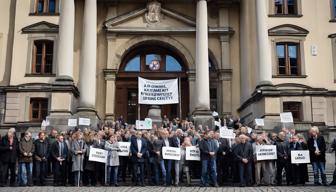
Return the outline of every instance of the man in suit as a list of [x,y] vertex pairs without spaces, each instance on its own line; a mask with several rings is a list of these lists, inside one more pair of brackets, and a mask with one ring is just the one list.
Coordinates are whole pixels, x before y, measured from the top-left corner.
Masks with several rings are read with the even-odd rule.
[[287,186],[288,185],[289,185],[291,179],[290,178],[289,161],[290,161],[289,157],[290,153],[289,149],[289,145],[287,141],[285,141],[286,137],[286,133],[284,132],[280,132],[278,135],[278,141],[276,142],[277,150],[277,158],[278,156],[277,163],[277,174],[276,178],[277,182],[277,185],[282,185],[282,172],[285,168]]
[[51,148],[51,155],[54,160],[53,162],[54,174],[54,182],[55,186],[65,186],[66,184],[66,161],[65,161],[68,155],[68,148],[64,141],[64,136],[62,135],[58,135],[57,137],[57,141],[53,143],[52,147]]
[[[101,185],[105,185],[105,163],[95,162],[95,177],[96,181],[100,182]],[[105,134],[103,131],[99,131],[97,132],[92,148],[104,149],[105,144],[105,140],[103,138]]]
[[253,153],[253,149],[251,143],[249,142],[248,141],[249,138],[245,135],[240,135],[239,138],[241,142],[238,146],[237,153],[236,155],[238,160],[239,160],[239,168],[240,182],[240,186],[242,187],[246,187],[244,186],[248,185],[250,186],[252,183],[252,171]]
[[[133,169],[135,176],[136,174],[135,181],[135,185],[138,185],[140,179],[141,186],[145,186],[144,183],[144,169],[145,155],[147,152],[147,142],[142,138],[142,134],[141,131],[137,131],[136,134],[136,139],[132,139],[131,142],[130,150],[131,150],[133,165]],[[140,178],[136,176],[140,174]]]
[[161,138],[160,138],[162,145],[160,150],[161,150],[160,154],[161,154],[160,166],[161,168],[163,179],[163,185],[171,185],[171,174],[172,160],[164,159],[162,157],[162,147],[171,147],[173,146],[172,141],[169,137],[169,132],[166,130],[165,130],[161,132]]
[[219,185],[223,185],[225,181],[227,181],[229,178],[229,169],[230,163],[229,165],[230,159],[230,147],[228,139],[222,138],[220,138],[220,134],[218,132],[216,133],[215,134],[215,141],[218,142],[218,147],[219,147],[217,155],[217,163],[218,181]]

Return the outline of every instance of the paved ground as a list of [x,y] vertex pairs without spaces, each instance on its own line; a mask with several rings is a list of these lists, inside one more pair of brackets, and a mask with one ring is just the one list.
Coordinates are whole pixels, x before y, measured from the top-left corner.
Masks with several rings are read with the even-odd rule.
[[7,192],[92,192],[106,192],[110,191],[117,192],[138,192],[136,191],[145,192],[175,192],[179,191],[192,192],[238,192],[243,191],[250,192],[248,191],[255,192],[297,192],[302,191],[319,192],[323,192],[336,191],[336,187],[324,187],[306,186],[304,187],[248,187],[244,188],[234,187],[209,188],[191,187],[116,187],[82,187],[78,188],[76,187],[19,187],[11,188],[7,187],[3,188],[0,188],[0,191]]

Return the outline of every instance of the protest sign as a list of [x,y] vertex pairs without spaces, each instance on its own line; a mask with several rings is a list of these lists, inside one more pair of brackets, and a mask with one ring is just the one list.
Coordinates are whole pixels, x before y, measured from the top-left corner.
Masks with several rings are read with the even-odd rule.
[[141,129],[145,129],[145,121],[137,120],[136,121],[136,129],[141,130]]
[[294,164],[301,164],[310,163],[310,157],[309,150],[292,150],[291,153],[291,163]]
[[79,125],[91,126],[90,125],[91,123],[89,118],[79,118]]
[[118,153],[119,156],[129,156],[130,152],[130,144],[132,143],[128,142],[118,142],[119,144],[120,151]]
[[282,123],[293,123],[293,117],[291,112],[286,112],[284,113],[280,113],[280,118]]
[[162,153],[163,159],[174,160],[180,160],[181,156],[180,152],[180,148],[174,147],[162,147]]
[[89,161],[93,161],[102,163],[106,163],[107,161],[108,151],[102,149],[96,148],[91,147],[90,150],[89,157]]
[[276,160],[277,158],[277,153],[276,146],[274,145],[256,145],[256,151],[257,161],[264,160]]
[[138,96],[139,104],[159,105],[170,104],[175,104],[179,103],[178,83],[177,79],[165,80],[150,80],[139,77],[138,80]]
[[194,146],[189,146],[191,147],[186,147],[186,160],[199,161],[200,161],[200,151],[198,147]]
[[144,128],[147,129],[152,129],[152,119],[150,118],[145,118],[144,124]]
[[68,126],[71,127],[76,127],[77,125],[77,119],[68,119]]
[[264,123],[264,119],[255,119],[255,122],[257,126],[264,126],[265,124]]
[[235,138],[235,132],[234,134],[233,129],[229,129],[226,127],[221,127],[220,130],[220,137],[223,138],[231,139]]

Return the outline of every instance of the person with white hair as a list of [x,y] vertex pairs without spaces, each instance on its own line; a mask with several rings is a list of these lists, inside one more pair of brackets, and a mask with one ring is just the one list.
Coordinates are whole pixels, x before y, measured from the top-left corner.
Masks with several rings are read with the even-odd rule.
[[245,187],[246,185],[250,186],[252,183],[252,163],[254,158],[253,157],[253,151],[252,144],[247,140],[250,138],[243,134],[239,136],[239,138],[241,143],[238,146],[237,152],[236,156],[239,161],[239,169],[240,181],[240,185],[241,187]]
[[326,145],[324,137],[320,134],[318,127],[314,126],[309,130],[310,137],[307,142],[309,151],[310,153],[310,157],[311,163],[313,167],[314,177],[314,184],[317,185],[322,185],[319,181],[319,172],[320,172],[323,185],[327,186],[327,180],[325,170],[325,166],[326,160],[325,155],[326,149]]
[[[31,186],[33,185],[32,173],[33,165],[33,155],[35,151],[35,147],[32,138],[32,134],[28,131],[26,131],[24,136],[25,137],[21,139],[19,146],[19,153],[20,151],[19,158],[19,175],[18,173],[19,179],[19,185],[22,186],[28,185]],[[25,175],[23,170],[27,170]]]

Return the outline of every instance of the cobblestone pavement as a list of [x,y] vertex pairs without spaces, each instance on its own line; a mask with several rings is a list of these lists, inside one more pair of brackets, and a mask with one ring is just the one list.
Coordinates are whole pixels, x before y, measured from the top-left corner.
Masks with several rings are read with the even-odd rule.
[[244,188],[234,187],[225,187],[215,188],[207,187],[209,188],[193,187],[116,187],[78,187],[80,188],[74,187],[8,187],[0,188],[0,191],[7,192],[110,192],[108,191],[115,192],[138,192],[136,191],[143,192],[175,192],[179,191],[190,192],[238,192],[243,191],[250,192],[248,191],[255,192],[298,192],[298,191],[323,192],[336,191],[336,186],[330,187],[326,187],[304,186],[305,187],[299,186],[301,187],[248,187]]

